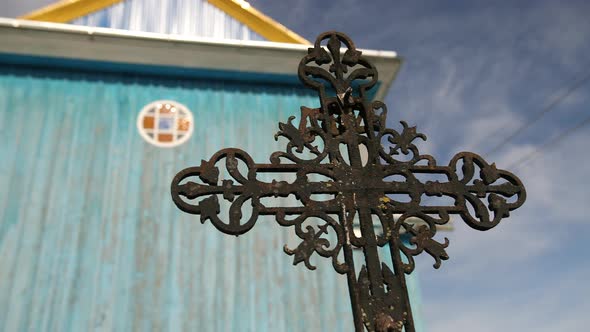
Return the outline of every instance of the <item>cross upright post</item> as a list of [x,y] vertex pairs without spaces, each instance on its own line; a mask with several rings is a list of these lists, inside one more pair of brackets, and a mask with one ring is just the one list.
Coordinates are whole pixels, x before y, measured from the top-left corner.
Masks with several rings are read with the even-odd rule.
[[[445,250],[449,243],[440,243],[433,239],[439,226],[449,222],[451,214],[457,214],[471,227],[478,230],[486,230],[494,227],[513,210],[521,206],[526,198],[526,192],[520,180],[510,172],[499,169],[474,153],[460,152],[446,166],[438,166],[432,156],[420,154],[413,141],[427,138],[401,120],[402,132],[386,128],[387,108],[381,101],[369,101],[366,92],[377,83],[378,75],[376,68],[366,60],[347,36],[336,31],[320,34],[299,65],[298,76],[305,85],[319,92],[320,108],[302,108],[298,126],[293,125],[293,116],[285,123],[280,123],[276,138],[283,137],[289,141],[285,151],[272,153],[269,164],[258,164],[244,151],[230,148],[219,151],[208,161],[203,160],[200,166],[187,168],[178,173],[172,181],[171,190],[173,201],[184,212],[200,215],[201,223],[210,220],[215,227],[226,234],[241,235],[252,229],[259,215],[274,215],[280,226],[294,226],[296,235],[303,241],[294,249],[284,248],[285,253],[294,256],[294,265],[302,262],[311,270],[315,269],[309,258],[315,253],[332,260],[333,267],[339,274],[346,274],[353,314],[355,331],[415,331],[405,276],[415,270],[413,257],[425,251],[434,258],[436,269],[448,256]],[[267,197],[286,197],[293,194],[303,205],[298,207],[270,206],[260,200]],[[264,173],[295,174],[294,182],[280,181],[265,182],[256,177]],[[379,258],[379,247],[388,246],[391,253],[393,271]],[[447,197],[455,202],[451,205],[430,205],[425,201],[432,196]],[[220,198],[230,202],[227,222],[220,218]],[[355,268],[353,249],[362,249],[364,264]],[[323,221],[317,228],[302,225],[309,217]],[[219,162],[224,162],[231,179],[220,178]],[[242,210],[247,201],[251,208],[251,216],[243,219]],[[421,181],[422,175],[435,175],[443,181]],[[308,179],[317,173],[330,180],[313,182]],[[360,227],[360,237],[355,234],[353,224],[357,219]],[[317,201],[313,195],[330,195],[331,199]],[[330,231],[336,235],[331,244],[325,235]],[[406,195],[410,200],[396,200],[397,195]],[[247,171],[239,168],[239,162],[246,164]],[[382,228],[383,232],[375,233],[376,224]],[[342,250],[344,263],[337,258]],[[410,222],[417,217],[421,224]],[[200,199],[196,204],[188,200]],[[403,242],[403,233],[409,240]]]

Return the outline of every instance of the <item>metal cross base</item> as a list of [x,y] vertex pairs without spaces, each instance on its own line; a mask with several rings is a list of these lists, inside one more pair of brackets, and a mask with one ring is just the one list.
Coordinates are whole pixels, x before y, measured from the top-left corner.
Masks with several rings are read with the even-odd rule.
[[[294,256],[294,265],[302,262],[311,270],[315,269],[308,259],[315,253],[332,260],[333,267],[338,273],[346,274],[356,331],[415,331],[405,278],[414,268],[413,257],[425,251],[434,258],[436,269],[447,256],[448,239],[442,244],[433,239],[439,225],[447,224],[451,214],[458,214],[473,229],[486,230],[494,227],[513,210],[523,205],[526,194],[521,181],[513,174],[488,163],[476,154],[465,152],[458,153],[447,166],[438,166],[432,156],[420,154],[413,141],[427,138],[402,121],[402,132],[386,128],[386,107],[381,101],[369,101],[365,93],[377,83],[377,69],[365,59],[346,35],[336,32],[327,32],[320,35],[299,64],[298,76],[305,85],[318,91],[322,107],[314,109],[302,107],[298,128],[292,122],[293,116],[285,123],[280,123],[277,135],[288,139],[286,151],[272,153],[269,164],[256,164],[246,152],[236,149],[225,149],[218,152],[208,161],[202,161],[201,166],[184,169],[172,181],[171,190],[173,201],[184,212],[200,215],[201,222],[208,220],[220,231],[233,235],[243,234],[253,227],[259,215],[273,215],[281,226],[294,226],[296,234],[303,241],[294,249],[284,248],[285,253]],[[302,203],[301,207],[270,206],[260,202],[264,197],[285,197],[292,194]],[[293,182],[279,181],[266,182],[256,179],[262,173],[292,173],[296,178]],[[431,206],[424,200],[429,196],[452,197],[453,205]],[[391,252],[393,271],[379,259],[378,248],[388,245]],[[231,202],[227,222],[220,219],[220,198]],[[361,248],[366,262],[359,268],[354,266],[353,248]],[[223,161],[232,179],[221,179],[218,165]],[[323,222],[319,227],[303,226],[305,220],[312,217]],[[251,217],[243,218],[241,208],[248,200],[251,206]],[[444,181],[419,181],[423,174],[436,175]],[[315,173],[330,180],[313,182],[307,178]],[[353,220],[360,222],[360,236],[354,235]],[[396,201],[394,194],[402,194],[411,198],[405,202]],[[329,200],[314,200],[317,194],[331,195]],[[336,244],[326,238],[329,231],[335,233]],[[420,226],[409,222],[409,217],[423,220]],[[379,223],[384,232],[376,234],[374,223]],[[402,233],[409,237],[409,243],[401,240]],[[238,163],[245,163],[247,170],[241,170]],[[344,262],[337,260],[342,249]],[[187,201],[199,198],[198,204]],[[301,157],[306,152],[309,158]]]

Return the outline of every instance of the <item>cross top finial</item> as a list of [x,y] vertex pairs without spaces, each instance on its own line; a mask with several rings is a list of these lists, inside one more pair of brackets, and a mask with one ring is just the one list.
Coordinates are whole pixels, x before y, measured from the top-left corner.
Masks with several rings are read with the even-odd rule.
[[[438,226],[448,223],[451,215],[458,215],[472,228],[482,230],[493,228],[524,203],[526,192],[520,180],[512,173],[499,169],[474,153],[460,152],[452,158],[448,166],[438,166],[433,156],[420,154],[415,142],[427,137],[401,120],[402,131],[386,128],[387,109],[382,102],[367,100],[365,92],[377,83],[377,70],[365,59],[346,35],[336,32],[327,32],[320,35],[299,66],[298,74],[304,84],[318,91],[321,102],[321,108],[302,107],[298,126],[293,125],[293,116],[285,123],[279,123],[279,131],[274,138],[284,138],[288,141],[285,151],[272,153],[269,164],[256,164],[246,152],[236,149],[223,149],[197,167],[190,167],[178,173],[171,184],[173,202],[183,211],[200,215],[201,223],[209,220],[218,229],[226,234],[241,235],[251,229],[261,215],[273,215],[281,226],[292,226],[302,242],[295,249],[283,248],[296,264],[302,263],[310,269],[316,269],[310,260],[314,254],[331,259],[334,270],[347,276],[356,331],[398,331],[415,332],[405,277],[414,270],[414,256],[425,252],[435,259],[434,267],[439,268],[442,261],[449,258],[445,248],[450,244],[446,238],[443,244],[434,239]],[[263,203],[263,197],[286,197],[293,194],[302,206],[291,207]],[[263,181],[258,176],[265,173],[291,173],[297,178],[292,182],[279,180]],[[361,248],[366,262],[356,268],[352,253],[353,248]],[[392,259],[389,265],[380,260],[379,247],[388,248]],[[453,202],[432,204],[428,199],[444,196]],[[229,203],[226,221],[221,216],[222,200]],[[231,178],[222,178],[219,168],[223,162]],[[315,227],[303,224],[311,218],[322,221]],[[323,176],[327,181],[309,181],[313,174]],[[246,204],[252,209],[247,216],[242,211]],[[318,194],[332,197],[324,200],[317,200]],[[361,231],[359,236],[354,230],[356,222]],[[412,223],[415,218],[421,220],[421,224]],[[382,232],[375,232],[375,226],[380,226]],[[344,263],[338,258],[343,251]],[[329,232],[335,235],[328,240]],[[437,175],[437,180],[427,177]]]
[[[353,102],[350,96],[364,97],[365,91],[373,87],[378,82],[378,74],[376,68],[362,56],[362,52],[356,49],[355,45],[349,37],[339,32],[331,31],[318,35],[313,48],[308,48],[308,54],[301,61],[298,68],[298,76],[305,85],[318,91],[323,105],[329,95],[339,98],[340,103]],[[326,46],[321,45],[326,40]]]

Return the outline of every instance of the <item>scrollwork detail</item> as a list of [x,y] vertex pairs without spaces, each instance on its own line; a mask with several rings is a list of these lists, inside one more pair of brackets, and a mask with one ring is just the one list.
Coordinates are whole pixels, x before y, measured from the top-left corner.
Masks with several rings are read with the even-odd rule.
[[[417,132],[416,127],[411,127],[404,121],[399,121],[402,125],[402,132],[400,133],[394,129],[386,128],[380,128],[378,139],[381,143],[385,138],[390,145],[387,152],[385,146],[381,145],[379,149],[380,155],[386,162],[392,165],[402,164],[415,165],[424,160],[428,166],[435,166],[435,162],[433,157],[429,155],[420,155],[419,151],[414,141],[418,139],[426,140],[427,139],[425,135]],[[400,154],[412,156],[409,160],[403,161],[395,158],[395,156],[401,155]],[[382,112],[386,113],[386,109]]]
[[[456,155],[448,165],[453,170],[452,175],[453,179],[462,184],[464,189],[457,196],[458,200],[457,204],[461,209],[460,214],[462,218],[470,227],[480,230],[486,230],[494,227],[504,218],[509,216],[509,212],[521,206],[524,202],[526,198],[526,193],[521,181],[513,174],[507,171],[498,169],[494,163],[490,164],[486,162],[483,158],[473,153],[463,152]],[[462,177],[460,180],[457,174],[457,168],[460,161],[463,163],[462,170]],[[472,205],[476,215],[472,215],[467,206],[467,204]],[[479,178],[476,175],[474,166],[480,167]],[[515,196],[517,197],[513,202],[508,202],[508,198]],[[481,201],[487,197],[487,204]]]
[[[339,262],[338,256],[344,243],[344,231],[341,225],[331,217],[324,213],[318,212],[315,213],[311,212],[302,215],[292,220],[286,219],[283,213],[277,214],[276,218],[278,223],[283,226],[294,226],[296,234],[299,238],[303,240],[295,249],[289,249],[286,244],[283,249],[286,254],[294,257],[293,264],[296,265],[303,262],[306,267],[311,270],[315,270],[317,267],[310,263],[310,258],[314,252],[323,257],[332,258],[332,263],[335,270],[339,273],[343,274],[348,271],[348,267],[346,263]],[[310,224],[303,228],[303,224],[309,217],[316,217],[326,222],[317,226],[318,232]],[[321,237],[328,233],[328,228],[333,229],[336,234],[336,242],[331,244],[328,239]],[[330,249],[331,245],[334,248]]]
[[[352,40],[345,35],[334,31],[330,31],[319,35],[315,42],[313,47],[308,49],[308,54],[302,59],[298,68],[298,74],[301,81],[306,85],[319,91],[321,95],[325,95],[325,90],[334,90],[336,94],[343,96],[347,91],[358,90],[361,95],[376,84],[378,80],[376,68],[362,56],[360,51],[357,50]],[[320,44],[327,39],[327,50]],[[340,52],[343,45],[346,49],[344,55]],[[327,70],[321,66],[329,65]],[[346,75],[350,69],[352,69],[351,73]]]
[[[447,260],[449,257],[445,249],[450,244],[446,237],[443,244],[433,239],[437,232],[436,226],[446,224],[450,219],[449,215],[445,213],[440,213],[437,217],[422,213],[408,213],[399,217],[396,223],[396,231],[408,234],[408,242],[400,241],[398,247],[401,253],[407,258],[407,262],[402,264],[403,271],[409,275],[415,268],[415,262],[413,257],[418,255],[425,251],[428,254],[435,260],[433,267],[437,269],[441,266],[442,260]],[[410,222],[411,217],[415,220]]]
[[[294,126],[292,122],[295,118],[294,116],[289,117],[287,123],[279,123],[279,131],[275,135],[275,140],[282,136],[288,140],[285,152],[276,152],[272,154],[270,159],[272,164],[281,164],[280,158],[284,158],[292,162],[299,164],[306,164],[310,163],[317,164],[326,158],[328,153],[326,147],[326,133],[319,127],[317,114],[313,113],[313,109],[302,107],[301,114],[302,117],[298,128]],[[298,156],[294,153],[302,154],[306,150],[314,157],[307,159]],[[323,142],[324,147],[321,151],[317,145],[313,144],[318,138]]]

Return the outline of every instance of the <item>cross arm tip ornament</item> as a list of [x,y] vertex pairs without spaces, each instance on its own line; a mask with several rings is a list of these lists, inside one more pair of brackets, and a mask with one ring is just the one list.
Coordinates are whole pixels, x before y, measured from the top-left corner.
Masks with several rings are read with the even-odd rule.
[[[405,276],[414,270],[414,256],[425,252],[434,258],[436,269],[449,257],[445,249],[450,245],[447,238],[442,244],[434,239],[438,226],[447,223],[452,215],[458,215],[472,228],[483,231],[492,228],[525,202],[526,190],[518,177],[489,163],[477,154],[466,152],[457,153],[446,166],[438,165],[432,156],[419,153],[415,140],[426,140],[426,136],[401,120],[401,130],[387,128],[387,108],[383,102],[369,100],[365,93],[377,83],[377,69],[365,59],[346,35],[336,32],[322,33],[299,64],[298,74],[303,84],[317,91],[321,102],[319,108],[301,107],[298,125],[293,123],[294,117],[281,124],[275,138],[288,141],[285,150],[272,153],[269,163],[255,163],[245,151],[231,148],[220,150],[208,160],[203,160],[199,166],[186,168],[177,174],[171,184],[172,200],[183,212],[200,215],[201,222],[209,221],[219,230],[227,234],[240,235],[251,229],[261,215],[273,216],[281,226],[291,226],[302,241],[293,249],[284,246],[284,252],[292,256],[294,264],[302,263],[311,270],[317,267],[309,261],[313,254],[331,259],[334,270],[347,276],[356,331],[397,331],[404,327],[406,332],[415,331],[408,297]],[[292,207],[267,199],[291,196],[301,204]],[[361,250],[366,262],[358,268],[354,266],[353,250]],[[380,250],[389,249],[392,259],[387,265],[379,259]],[[262,174],[272,174],[277,178],[269,182],[263,179]],[[283,174],[292,174],[293,181],[280,180]],[[311,181],[318,176],[324,180]],[[442,203],[436,198],[447,198]]]

